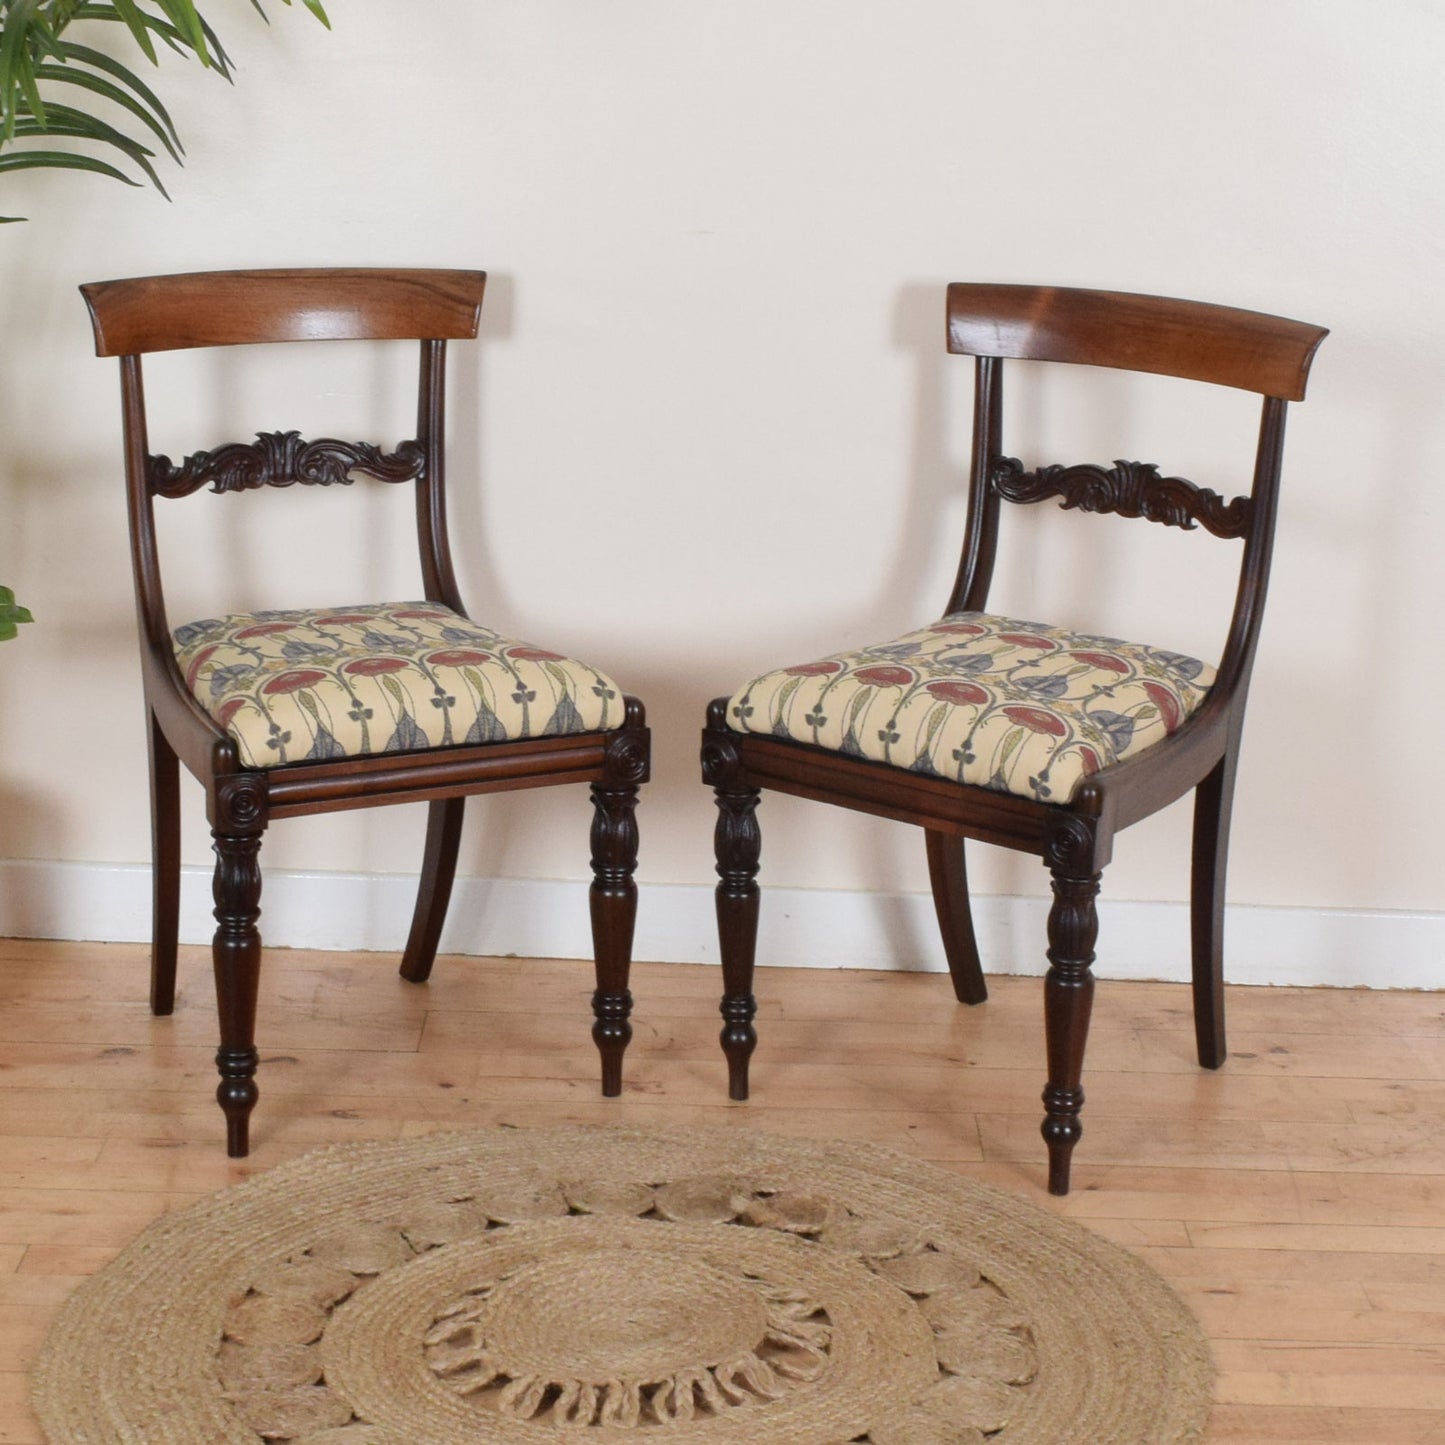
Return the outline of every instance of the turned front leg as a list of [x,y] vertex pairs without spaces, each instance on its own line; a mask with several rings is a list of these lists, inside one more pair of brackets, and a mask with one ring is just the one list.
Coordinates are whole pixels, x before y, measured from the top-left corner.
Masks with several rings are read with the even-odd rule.
[[741,1101],[749,1097],[748,1068],[758,1038],[752,1023],[758,1009],[752,991],[760,896],[757,881],[761,841],[755,812],[761,795],[757,789],[731,789],[719,785],[716,800],[719,812],[715,832],[716,868],[720,878],[715,894],[724,988],[721,1011],[725,1023],[719,1037],[729,1068],[729,1098]]
[[621,1093],[623,1056],[632,1036],[630,1017],[633,1000],[628,988],[638,892],[633,877],[637,863],[639,838],[635,815],[638,792],[637,786],[610,787],[595,783],[592,788],[594,815],[591,838],[594,879],[589,893],[597,985],[592,1001],[594,1017],[592,1036],[601,1056],[603,1095],[615,1096]]
[[257,1100],[255,1027],[262,941],[257,926],[261,880],[259,864],[260,835],[227,835],[213,832],[216,861],[213,886],[217,927],[212,941],[221,1041],[215,1058],[220,1077],[216,1096],[226,1118],[228,1156],[243,1158],[249,1153],[249,1118]]
[[1082,1133],[1080,1114],[1086,1097],[1080,1084],[1095,985],[1091,969],[1097,932],[1096,900],[1099,890],[1100,874],[1072,878],[1055,869],[1053,880],[1054,899],[1048,920],[1049,968],[1045,982],[1045,1019],[1049,1078],[1042,1095],[1046,1113],[1041,1129],[1049,1154],[1049,1192],[1058,1196],[1068,1194],[1072,1152]]

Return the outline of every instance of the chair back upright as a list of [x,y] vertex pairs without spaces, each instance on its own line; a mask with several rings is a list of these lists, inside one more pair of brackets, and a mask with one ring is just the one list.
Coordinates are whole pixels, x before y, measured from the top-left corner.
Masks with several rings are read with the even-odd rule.
[[[975,400],[968,517],[963,553],[948,612],[985,610],[994,567],[1002,500],[1028,505],[1058,496],[1064,508],[1121,515],[1243,540],[1240,577],[1231,624],[1210,698],[1198,715],[1200,725],[1243,702],[1254,655],[1269,573],[1287,403],[1303,399],[1312,359],[1327,329],[1280,317],[1218,305],[1136,294],[1042,286],[954,283],[947,292],[948,351],[976,358]],[[1028,470],[1002,450],[1003,363],[1007,358],[1078,364],[1155,374],[1243,389],[1263,397],[1258,443],[1249,493],[1227,499],[1182,477],[1166,476],[1150,463],[1050,465]]]
[[[462,612],[446,528],[444,450],[446,340],[474,338],[478,328],[486,275],[478,271],[364,268],[205,272],[132,278],[86,285],[80,288],[91,313],[97,356],[120,358],[128,509],[137,602],[148,666],[175,669],[161,581],[154,514],[155,498],[180,498],[209,486],[216,493],[347,481],[357,473],[389,482],[415,483],[419,550],[425,597]],[[190,455],[178,464],[149,450],[142,362],[144,353],[315,340],[414,340],[420,343],[417,434],[388,452],[371,442],[302,439],[296,432],[259,433],[253,442],[233,442]]]

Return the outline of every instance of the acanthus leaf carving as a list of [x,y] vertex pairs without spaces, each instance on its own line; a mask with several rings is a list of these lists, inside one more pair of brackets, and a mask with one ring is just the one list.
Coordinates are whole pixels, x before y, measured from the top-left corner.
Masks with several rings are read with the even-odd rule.
[[393,484],[421,479],[426,473],[426,448],[417,440],[402,441],[392,453],[365,442],[348,443],[328,437],[306,442],[297,431],[258,433],[255,443],[233,443],[188,455],[178,466],[165,455],[150,456],[147,463],[147,480],[152,494],[170,498],[187,496],[210,484],[215,493],[238,492],[269,486],[349,484],[356,472]]
[[1180,476],[1161,476],[1155,464],[1117,460],[1111,469],[1094,464],[1050,465],[1027,471],[1016,457],[996,457],[989,477],[992,488],[1002,499],[1027,505],[1059,496],[1062,508],[1097,513],[1111,513],[1191,530],[1199,523],[1216,536],[1235,539],[1247,535],[1252,517],[1252,499],[1241,495],[1227,501],[1221,495]]

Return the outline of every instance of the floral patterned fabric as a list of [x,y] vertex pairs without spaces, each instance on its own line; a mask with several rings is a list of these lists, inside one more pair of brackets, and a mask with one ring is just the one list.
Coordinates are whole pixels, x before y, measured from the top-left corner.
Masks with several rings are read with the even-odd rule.
[[957,613],[896,640],[767,673],[753,680],[729,700],[728,723],[733,730],[771,735],[956,781],[1052,802],[1067,802],[1081,779],[1145,750],[1175,731],[1206,698],[1215,670],[1193,658],[1139,644],[980,613]]
[[327,609],[256,612],[194,622],[176,629],[173,638],[178,663],[191,693],[236,741],[245,767],[267,768],[289,763],[616,729],[625,721],[622,693],[610,678],[578,661],[495,633],[438,604],[418,602]]

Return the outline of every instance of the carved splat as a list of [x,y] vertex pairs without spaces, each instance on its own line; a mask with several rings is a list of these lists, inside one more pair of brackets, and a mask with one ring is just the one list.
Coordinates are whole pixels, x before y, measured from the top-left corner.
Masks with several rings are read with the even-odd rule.
[[1229,500],[1182,477],[1162,477],[1154,464],[1117,460],[1111,469],[1092,464],[1050,465],[1029,472],[1016,458],[1000,457],[994,461],[989,478],[994,491],[1008,501],[1029,504],[1060,496],[1062,508],[1135,517],[1190,530],[1199,522],[1217,537],[1236,538],[1247,534],[1252,516],[1251,499],[1241,496]]
[[387,482],[409,482],[424,477],[426,465],[425,449],[418,440],[404,441],[390,454],[369,443],[349,443],[327,438],[305,442],[297,431],[258,433],[256,443],[230,443],[214,450],[192,453],[178,466],[163,454],[148,458],[147,478],[152,494],[173,498],[187,496],[210,484],[215,493],[236,492],[270,486],[349,484],[356,472]]

